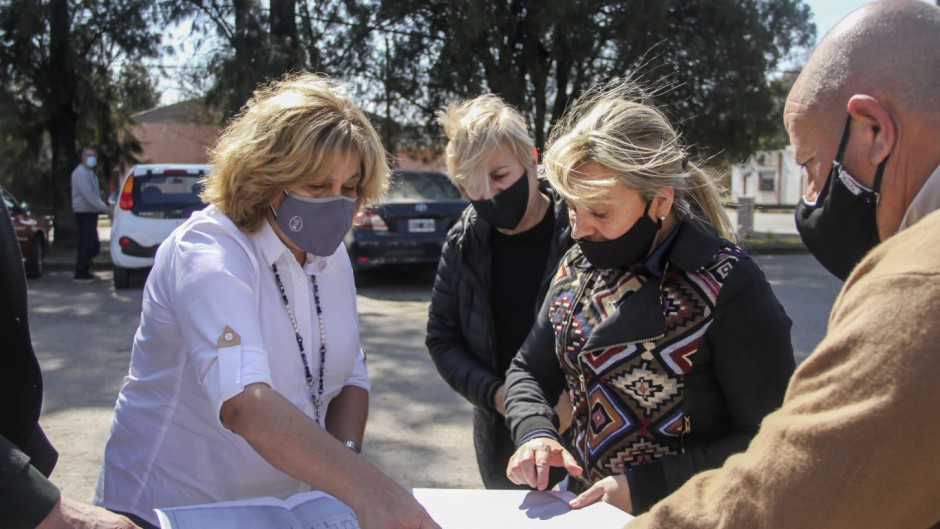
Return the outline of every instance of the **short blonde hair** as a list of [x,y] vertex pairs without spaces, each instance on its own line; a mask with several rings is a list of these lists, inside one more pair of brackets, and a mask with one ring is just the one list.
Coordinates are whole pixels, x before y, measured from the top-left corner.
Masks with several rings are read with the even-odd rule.
[[361,208],[372,204],[384,194],[388,186],[389,170],[381,140],[363,112],[344,94],[340,85],[317,73],[292,74],[259,88],[250,100],[224,131],[209,156],[214,170],[206,177],[202,198],[204,202],[215,205],[243,230],[253,232],[260,228],[265,210],[277,193],[303,183],[320,181],[349,153],[359,156],[361,177],[357,190],[357,207]]
[[489,188],[489,180],[486,168],[491,155],[501,147],[508,147],[515,158],[529,171],[535,171],[532,161],[534,142],[529,136],[525,121],[519,111],[494,94],[485,94],[465,101],[452,103],[437,112],[438,122],[443,126],[448,142],[445,153],[446,163],[452,180],[463,193],[484,194]]
[[[712,225],[726,239],[735,241],[734,227],[721,204],[717,183],[706,171],[691,162],[678,134],[662,111],[653,105],[641,87],[629,82],[595,86],[587,91],[575,106],[568,110],[551,133],[543,162],[548,180],[564,198],[578,204],[589,205],[605,196],[612,185],[621,184],[637,192],[648,202],[666,187],[672,187],[675,191],[673,206],[679,217],[696,223]],[[613,176],[606,179],[587,179],[577,169],[587,162],[595,162],[609,169]]]

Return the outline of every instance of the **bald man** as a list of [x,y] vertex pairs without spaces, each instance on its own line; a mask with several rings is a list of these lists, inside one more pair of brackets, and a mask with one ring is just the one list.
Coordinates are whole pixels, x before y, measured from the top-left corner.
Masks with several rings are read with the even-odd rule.
[[924,2],[894,1],[869,4],[840,22],[815,50],[788,97],[784,118],[798,163],[807,169],[807,193],[797,210],[798,227],[809,248],[830,271],[847,280],[833,308],[826,337],[792,377],[782,408],[767,417],[746,452],[730,457],[721,469],[701,473],[627,526],[631,528],[815,528],[916,529],[940,526],[940,247],[940,107],[940,9]]

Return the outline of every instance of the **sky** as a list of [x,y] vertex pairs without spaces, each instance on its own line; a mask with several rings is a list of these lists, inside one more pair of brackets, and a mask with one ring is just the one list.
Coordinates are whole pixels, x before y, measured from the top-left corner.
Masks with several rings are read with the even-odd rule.
[[[805,4],[809,5],[813,14],[813,20],[817,27],[817,41],[823,37],[834,25],[847,15],[859,7],[871,1],[869,0],[803,0]],[[161,104],[168,104],[176,102],[180,97],[176,85],[176,81],[171,74],[160,79],[159,88],[162,92]],[[174,37],[177,42],[186,41],[185,37],[180,30]],[[927,3],[934,3],[933,0]]]
[[805,4],[809,5],[813,13],[813,17],[817,27],[817,41],[823,37],[834,25],[847,15],[859,7],[870,2],[870,0],[803,0]]

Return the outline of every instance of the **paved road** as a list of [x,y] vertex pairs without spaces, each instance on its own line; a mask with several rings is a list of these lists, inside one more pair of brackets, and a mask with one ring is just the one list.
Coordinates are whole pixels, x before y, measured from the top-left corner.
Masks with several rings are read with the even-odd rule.
[[[471,407],[440,380],[424,348],[424,331],[433,271],[387,273],[361,278],[358,297],[363,343],[368,353],[374,387],[365,449],[368,457],[405,486],[475,488],[482,486],[477,473],[470,434]],[[130,344],[139,321],[141,287],[114,291],[109,271],[97,271],[101,281],[91,285],[73,283],[69,271],[52,270],[44,278],[29,283],[30,315],[33,341],[45,375],[45,399],[42,424],[62,455],[53,477],[67,495],[86,501],[92,497],[115,399],[127,367]],[[824,334],[828,311],[839,287],[807,254],[762,256],[758,258],[794,322],[793,336],[797,359],[804,358]]]

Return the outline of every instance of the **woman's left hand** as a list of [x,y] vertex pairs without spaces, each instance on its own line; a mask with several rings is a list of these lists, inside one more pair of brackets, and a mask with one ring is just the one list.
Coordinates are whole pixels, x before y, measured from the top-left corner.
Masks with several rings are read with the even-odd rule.
[[576,509],[582,508],[601,500],[618,508],[628,513],[632,513],[633,508],[631,495],[628,482],[625,475],[621,475],[607,477],[597,482],[584,492],[569,502],[569,507]]

